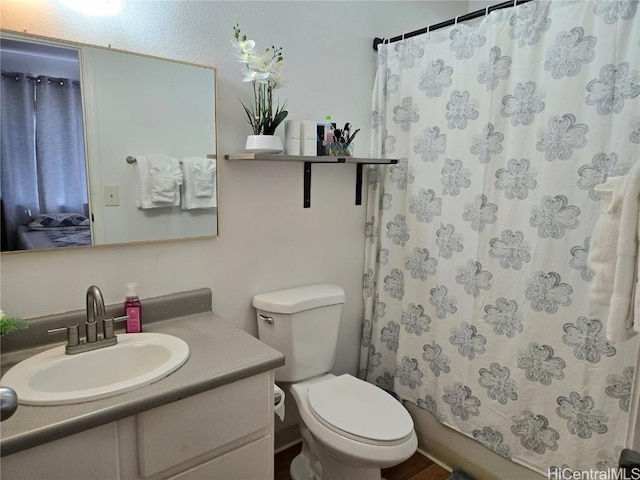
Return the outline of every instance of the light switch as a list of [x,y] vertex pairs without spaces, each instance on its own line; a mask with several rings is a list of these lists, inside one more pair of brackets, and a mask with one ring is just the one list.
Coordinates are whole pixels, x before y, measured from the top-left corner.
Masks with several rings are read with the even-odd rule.
[[119,186],[104,186],[104,206],[119,206]]

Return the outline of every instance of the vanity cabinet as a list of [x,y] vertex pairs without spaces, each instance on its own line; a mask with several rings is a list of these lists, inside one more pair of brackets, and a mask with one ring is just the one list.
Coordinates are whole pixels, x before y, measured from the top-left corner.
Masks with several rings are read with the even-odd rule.
[[186,398],[139,413],[135,415],[2,458],[2,478],[7,480],[18,479],[38,480],[71,479],[199,480],[204,478],[245,479],[273,479],[274,427],[273,396],[274,372],[270,371],[244,378]]

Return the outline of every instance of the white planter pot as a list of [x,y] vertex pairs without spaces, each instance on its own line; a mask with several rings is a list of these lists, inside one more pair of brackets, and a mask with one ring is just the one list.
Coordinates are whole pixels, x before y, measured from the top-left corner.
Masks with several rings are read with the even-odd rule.
[[245,150],[250,153],[279,153],[283,151],[283,145],[280,137],[276,135],[248,135],[246,143]]

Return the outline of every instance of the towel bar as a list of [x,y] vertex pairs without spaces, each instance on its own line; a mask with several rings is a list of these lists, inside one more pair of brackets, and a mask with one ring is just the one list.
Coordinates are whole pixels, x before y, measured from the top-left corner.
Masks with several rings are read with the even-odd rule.
[[[137,162],[137,161],[136,157],[132,156],[127,156],[126,158],[126,162],[129,164],[133,164]],[[209,154],[208,153],[207,158],[211,159],[215,159],[217,155],[213,154]],[[183,162],[181,161],[178,163],[182,164]]]

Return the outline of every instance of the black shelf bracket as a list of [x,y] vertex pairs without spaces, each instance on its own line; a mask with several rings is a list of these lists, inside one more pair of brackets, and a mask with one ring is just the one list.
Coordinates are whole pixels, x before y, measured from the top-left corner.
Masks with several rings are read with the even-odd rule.
[[[363,177],[363,166],[373,164],[380,165],[381,162],[370,163],[364,162],[358,162],[356,166],[356,182],[355,201],[355,205],[362,205],[362,199]],[[397,164],[399,160],[395,159],[391,159],[384,163],[387,164]]]
[[355,201],[355,205],[362,205],[362,195],[363,173],[363,164],[360,163],[356,165],[356,182]]
[[334,162],[318,161],[314,161],[304,160],[304,167],[303,192],[304,197],[303,208],[310,208],[311,204],[311,181],[312,163],[322,163],[326,164],[329,163],[336,164],[334,163],[340,164],[345,163],[345,158],[337,158]]
[[303,203],[304,208],[310,208],[311,202],[310,192],[311,188],[311,176],[312,162],[305,161],[304,164],[304,205]]

